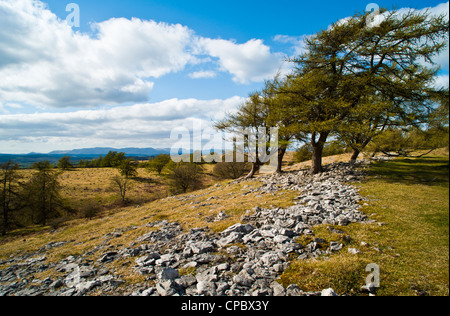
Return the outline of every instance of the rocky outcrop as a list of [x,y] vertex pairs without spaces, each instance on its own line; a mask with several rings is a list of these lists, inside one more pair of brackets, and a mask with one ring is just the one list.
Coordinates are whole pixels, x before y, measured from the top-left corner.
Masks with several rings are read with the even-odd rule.
[[[83,256],[75,257],[71,256],[57,263],[46,264],[45,252],[64,243],[53,242],[33,253],[0,262],[0,295],[53,295],[57,296],[78,295],[88,295],[95,290],[97,294],[116,295],[120,285],[121,295],[143,296],[158,295],[164,296],[177,295],[243,296],[280,295],[316,295],[333,296],[337,294],[330,288],[320,292],[304,293],[295,284],[285,288],[276,281],[293,259],[305,259],[322,255],[329,255],[342,249],[344,244],[336,242],[329,242],[313,237],[314,226],[327,223],[331,232],[338,234],[345,234],[331,225],[345,226],[351,223],[371,222],[359,209],[362,198],[350,182],[359,181],[363,175],[353,164],[332,164],[324,174],[311,176],[305,172],[296,172],[264,176],[258,178],[264,185],[251,191],[263,194],[275,194],[280,190],[300,191],[294,205],[288,208],[262,209],[258,207],[248,211],[241,221],[219,233],[213,233],[206,228],[199,228],[183,231],[180,224],[166,221],[151,222],[145,225],[155,230],[136,238],[132,246],[105,250],[100,248],[91,250],[88,255],[99,255],[96,261],[88,260]],[[132,257],[134,265],[129,267],[130,272],[144,276],[152,286],[126,283],[121,275],[106,268],[105,264]],[[50,270],[58,272],[55,276],[40,280],[34,278],[35,274]],[[297,239],[305,234],[311,236],[309,243],[303,244]],[[104,236],[110,239],[121,235],[120,230]],[[222,211],[213,221],[218,221],[228,218]]]

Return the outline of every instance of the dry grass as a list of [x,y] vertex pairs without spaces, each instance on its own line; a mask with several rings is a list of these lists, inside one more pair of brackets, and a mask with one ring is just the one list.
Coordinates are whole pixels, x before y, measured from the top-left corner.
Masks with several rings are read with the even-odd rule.
[[[261,185],[258,181],[242,184],[232,184],[228,181],[220,183],[216,186],[183,195],[166,198],[137,206],[131,206],[119,208],[112,210],[109,215],[91,220],[85,219],[79,219],[67,222],[61,227],[54,231],[39,232],[25,237],[4,239],[0,247],[0,258],[36,251],[50,242],[59,241],[70,242],[63,246],[47,251],[47,260],[52,263],[71,255],[77,256],[96,248],[101,250],[92,255],[92,260],[96,260],[103,252],[123,245],[127,246],[134,242],[140,236],[153,230],[144,224],[159,220],[178,221],[185,230],[198,227],[208,227],[213,231],[220,231],[240,221],[241,216],[245,214],[247,210],[251,210],[257,206],[264,207],[286,207],[293,204],[293,198],[297,195],[293,192],[280,192],[276,195],[266,195],[262,197],[256,193],[246,194],[250,189]],[[208,218],[216,217],[220,211],[225,211],[230,217],[220,222],[209,222]],[[118,230],[125,230],[121,237],[109,240],[105,239],[105,235]],[[127,230],[127,228],[135,226],[140,228]]]
[[[448,295],[449,241],[448,222],[448,172],[439,167],[449,163],[447,158],[432,158],[415,163],[391,162],[376,164],[367,182],[361,185],[361,193],[372,200],[362,210],[378,221],[388,223],[385,227],[375,224],[355,224],[345,227],[337,227],[353,238],[348,242],[339,235],[330,233],[325,225],[314,228],[315,235],[326,240],[343,242],[345,246],[343,250],[327,259],[294,262],[280,279],[286,285],[297,282],[304,291],[313,291],[331,287],[341,294],[357,294],[367,275],[365,268],[368,263],[377,263],[382,270],[380,295],[414,295],[426,293],[432,295]],[[47,251],[47,261],[55,262],[71,255],[77,256],[93,250],[99,249],[85,259],[96,260],[104,253],[112,249],[131,246],[139,236],[152,231],[145,224],[158,220],[178,221],[185,230],[197,227],[208,227],[213,231],[220,231],[240,221],[242,215],[256,207],[289,207],[299,192],[279,192],[275,195],[246,194],[250,189],[262,185],[258,181],[234,184],[229,181],[224,181],[199,191],[133,206],[113,208],[102,217],[91,220],[79,219],[68,222],[54,231],[35,232],[24,237],[11,237],[0,240],[0,258],[33,252],[50,242],[67,241],[67,245]],[[95,198],[98,194],[105,202],[113,196],[107,190],[108,178],[115,170],[92,170],[70,171],[62,176],[62,183],[67,187],[65,193],[81,200]],[[108,269],[113,269],[131,283],[140,283],[145,281],[143,277],[134,273],[130,267],[134,264],[133,259],[122,259],[106,264]],[[140,190],[145,190],[147,184],[156,184],[157,175],[141,174],[147,180],[136,184]],[[216,216],[222,210],[231,217],[223,221],[211,223],[208,219]],[[325,158],[325,163],[349,159],[348,154]],[[109,239],[104,236],[118,230],[124,231],[121,237]],[[359,248],[363,253],[357,256],[346,253],[349,247]],[[292,171],[309,167],[307,162],[289,167]],[[214,184],[216,180],[208,174],[208,185]],[[369,246],[361,246],[360,242],[367,242]]]

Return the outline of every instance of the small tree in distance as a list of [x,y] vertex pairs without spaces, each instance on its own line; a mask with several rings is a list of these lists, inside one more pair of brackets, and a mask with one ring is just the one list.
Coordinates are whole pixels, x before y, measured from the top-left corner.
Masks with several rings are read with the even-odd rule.
[[147,164],[147,166],[148,170],[157,172],[160,176],[164,168],[171,160],[170,155],[164,154],[160,154],[152,159],[151,158]]
[[199,188],[201,184],[201,176],[203,172],[203,168],[202,165],[194,163],[178,163],[178,164],[171,162],[169,167],[170,171],[168,177],[171,181],[170,185],[173,193],[176,194],[184,193],[195,190]]
[[111,185],[114,191],[116,191],[120,195],[122,203],[126,201],[126,196],[129,190],[130,184],[129,179],[125,177],[121,176],[116,176],[111,179]]
[[117,167],[119,170],[122,176],[123,176],[127,179],[135,177],[138,175],[137,169],[137,165],[134,159],[129,159],[125,160]]
[[24,196],[27,206],[31,209],[33,222],[37,224],[46,225],[49,218],[60,216],[62,211],[69,211],[69,208],[65,204],[63,199],[60,194],[61,190],[61,186],[58,180],[59,173],[54,170],[54,167],[49,161],[33,163],[33,168],[38,171],[33,175],[25,186],[24,192]]
[[60,158],[57,164],[57,167],[62,170],[69,170],[74,167],[72,163],[70,162],[71,158],[70,156],[65,155],[64,157]]

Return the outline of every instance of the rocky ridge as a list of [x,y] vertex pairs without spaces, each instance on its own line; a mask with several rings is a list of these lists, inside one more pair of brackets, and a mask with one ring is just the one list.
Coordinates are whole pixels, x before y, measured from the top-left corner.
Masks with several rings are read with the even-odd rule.
[[[330,165],[323,174],[312,176],[305,171],[266,175],[257,178],[264,185],[246,192],[260,195],[275,194],[280,190],[290,190],[299,191],[299,195],[295,200],[295,205],[287,208],[263,209],[256,207],[241,218],[241,222],[229,227],[220,233],[213,233],[206,228],[196,228],[186,232],[178,222],[159,221],[147,223],[153,230],[139,237],[128,247],[122,246],[111,249],[95,248],[78,257],[70,256],[56,263],[46,263],[46,251],[62,246],[65,242],[53,242],[33,253],[0,261],[0,296],[27,296],[46,295],[57,296],[110,295],[155,296],[190,295],[227,296],[336,295],[332,289],[326,289],[320,292],[304,293],[296,284],[285,288],[276,281],[293,259],[304,259],[327,255],[342,250],[344,244],[335,242],[327,244],[325,240],[313,237],[313,230],[315,225],[328,224],[332,233],[345,234],[331,225],[345,226],[351,223],[363,223],[374,222],[358,210],[363,199],[350,183],[361,180],[364,175],[362,168],[363,161],[357,164],[339,163]],[[127,268],[132,273],[145,276],[147,283],[128,285],[121,275],[108,267],[109,262],[133,258],[134,265]],[[118,229],[105,235],[105,240],[121,237],[125,230]],[[42,279],[35,278],[35,274],[43,274],[51,269],[58,274]],[[296,238],[304,235],[312,236],[308,244],[300,244]],[[222,212],[212,221],[220,221],[228,217]],[[98,255],[97,261],[85,259],[89,255]],[[128,227],[128,231],[140,227]]]

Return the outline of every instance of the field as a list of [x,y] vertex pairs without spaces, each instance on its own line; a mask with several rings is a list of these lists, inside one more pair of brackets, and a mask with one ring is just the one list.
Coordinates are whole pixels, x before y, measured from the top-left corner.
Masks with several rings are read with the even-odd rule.
[[[428,156],[421,159],[404,159],[386,162],[378,162],[371,166],[368,180],[360,186],[362,195],[369,198],[370,202],[362,210],[382,225],[368,225],[354,224],[344,228],[345,233],[351,236],[351,240],[346,246],[360,249],[363,253],[355,256],[344,251],[325,260],[297,262],[282,276],[283,283],[288,284],[295,283],[307,290],[315,290],[331,287],[340,293],[357,294],[368,274],[364,268],[371,263],[375,263],[380,267],[381,273],[380,288],[376,294],[381,295],[395,296],[436,295],[449,295],[449,158]],[[323,226],[315,229],[316,236],[332,242],[335,237]]]
[[[339,253],[315,260],[293,261],[290,268],[281,275],[280,280],[284,285],[297,284],[305,291],[314,291],[332,287],[339,294],[360,295],[359,288],[363,285],[368,274],[364,268],[371,263],[375,263],[381,268],[381,280],[377,295],[449,295],[449,165],[448,152],[439,153],[419,159],[402,159],[372,164],[366,181],[358,185],[363,196],[369,199],[363,209],[366,214],[379,222],[374,224],[354,224],[341,228],[351,239],[345,240],[330,233],[326,226],[314,227],[315,236],[326,240],[343,242],[346,246]],[[257,193],[245,194],[251,189],[262,184],[256,181],[238,184],[215,179],[207,168],[204,183],[205,189],[178,196],[168,197],[166,178],[140,170],[130,200],[141,202],[122,206],[114,204],[118,197],[110,188],[110,179],[117,171],[113,169],[86,169],[66,172],[61,175],[61,184],[65,187],[64,195],[81,203],[95,199],[100,203],[110,203],[100,216],[92,219],[82,218],[62,223],[59,227],[43,227],[33,233],[18,231],[0,240],[0,259],[33,251],[53,241],[71,241],[66,245],[48,251],[47,260],[56,262],[70,255],[79,255],[96,248],[131,244],[135,238],[152,230],[144,224],[157,220],[178,221],[184,229],[207,226],[216,233],[239,221],[241,216],[255,207],[286,207],[291,205],[298,192],[282,191],[277,194],[259,198]],[[111,268],[125,275],[128,266],[134,262],[119,261],[112,263]],[[219,222],[211,222],[211,219],[224,210],[231,217]],[[122,235],[106,243],[104,236],[119,231]],[[142,278],[130,273],[127,282],[142,282]],[[349,247],[361,250],[361,254],[353,255],[346,252]],[[331,157],[325,162],[345,160],[345,156]],[[289,166],[297,170],[307,165],[302,164]],[[131,227],[141,228],[127,230]]]

